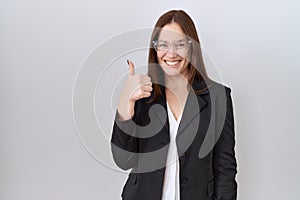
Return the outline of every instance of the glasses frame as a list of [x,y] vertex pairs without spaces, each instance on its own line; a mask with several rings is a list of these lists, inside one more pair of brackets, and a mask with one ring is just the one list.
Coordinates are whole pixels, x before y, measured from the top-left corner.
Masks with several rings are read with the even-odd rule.
[[[192,43],[192,41],[188,39],[185,39],[188,43],[189,46],[186,48],[182,49],[178,49],[176,46],[175,44],[174,46],[174,42],[177,42],[175,41],[166,41],[168,45],[168,49],[166,50],[158,50],[157,48],[157,44],[159,40],[154,40],[152,41],[153,45],[153,48],[157,51],[155,52],[161,53],[165,53],[169,51],[172,45],[174,48],[172,49],[174,49],[176,53],[180,51],[183,53],[187,52],[189,50],[190,46]],[[177,40],[177,41],[181,41],[182,40]]]

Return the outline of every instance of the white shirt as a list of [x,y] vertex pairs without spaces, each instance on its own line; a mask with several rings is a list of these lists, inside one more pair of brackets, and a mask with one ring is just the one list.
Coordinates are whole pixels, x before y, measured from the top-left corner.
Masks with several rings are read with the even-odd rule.
[[163,191],[162,196],[162,200],[180,200],[180,196],[179,177],[179,163],[177,150],[176,143],[175,139],[177,134],[178,129],[181,118],[181,114],[177,121],[176,120],[169,106],[168,101],[167,103],[167,109],[170,128],[170,141],[166,167],[164,179]]

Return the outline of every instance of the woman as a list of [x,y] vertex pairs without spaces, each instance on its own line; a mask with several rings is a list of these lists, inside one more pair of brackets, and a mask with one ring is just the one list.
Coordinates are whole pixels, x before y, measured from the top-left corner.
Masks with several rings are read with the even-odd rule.
[[111,141],[112,152],[115,163],[123,170],[132,169],[123,189],[122,196],[123,200],[199,200],[232,200],[237,198],[237,184],[235,178],[237,171],[237,167],[235,155],[235,139],[233,110],[229,87],[213,81],[207,76],[201,52],[198,35],[192,19],[182,10],[172,10],[162,15],[158,20],[152,34],[149,52],[148,69],[148,75],[135,74],[133,61],[129,61],[129,75],[117,108]]

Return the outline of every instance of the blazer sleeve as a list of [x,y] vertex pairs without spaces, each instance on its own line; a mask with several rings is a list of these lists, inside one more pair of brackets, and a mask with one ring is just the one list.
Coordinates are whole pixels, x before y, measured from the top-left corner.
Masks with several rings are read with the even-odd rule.
[[237,200],[237,183],[235,178],[237,171],[237,166],[235,154],[235,137],[234,120],[233,107],[231,95],[231,89],[225,86],[226,90],[226,99],[227,97],[226,106],[226,114],[224,126],[222,130],[221,134],[215,146],[214,155],[214,169],[215,185],[214,200]]
[[137,107],[137,103],[135,103],[135,113],[132,119],[126,120],[123,121],[119,120],[119,115],[117,110],[116,112],[113,127],[111,139],[111,148],[113,159],[117,166],[124,170],[127,170],[133,168],[137,165],[138,140],[138,138],[133,136],[137,135],[136,134],[136,119]]

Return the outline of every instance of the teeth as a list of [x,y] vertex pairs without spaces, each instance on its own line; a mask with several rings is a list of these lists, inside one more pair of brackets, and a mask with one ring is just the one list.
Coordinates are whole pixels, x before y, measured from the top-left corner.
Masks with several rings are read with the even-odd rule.
[[167,61],[165,62],[169,65],[176,65],[176,64],[180,62],[178,61],[173,61],[175,62]]

